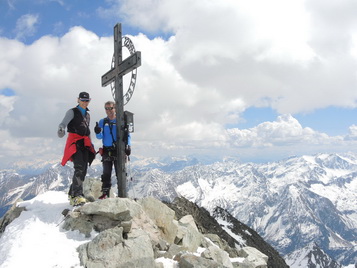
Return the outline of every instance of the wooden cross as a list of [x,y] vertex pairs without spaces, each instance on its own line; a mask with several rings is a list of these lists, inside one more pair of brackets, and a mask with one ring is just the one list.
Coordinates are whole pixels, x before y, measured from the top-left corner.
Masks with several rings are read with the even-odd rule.
[[102,76],[102,88],[114,82],[115,86],[115,91],[114,98],[116,105],[116,125],[117,135],[116,140],[117,158],[115,162],[117,172],[118,186],[118,193],[119,197],[127,197],[126,177],[125,162],[126,158],[125,153],[124,134],[125,136],[124,129],[125,129],[124,122],[123,76],[141,66],[141,52],[139,51],[131,53],[131,55],[122,62],[122,31],[121,24],[119,23],[114,26],[114,54],[112,68]]

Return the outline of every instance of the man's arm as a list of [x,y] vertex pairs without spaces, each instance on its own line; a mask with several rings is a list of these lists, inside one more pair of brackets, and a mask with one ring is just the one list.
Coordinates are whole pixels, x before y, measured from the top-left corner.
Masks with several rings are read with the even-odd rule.
[[104,120],[102,119],[100,119],[98,125],[98,127],[102,130],[98,133],[96,133],[96,138],[99,139],[103,139],[104,123],[103,124]]

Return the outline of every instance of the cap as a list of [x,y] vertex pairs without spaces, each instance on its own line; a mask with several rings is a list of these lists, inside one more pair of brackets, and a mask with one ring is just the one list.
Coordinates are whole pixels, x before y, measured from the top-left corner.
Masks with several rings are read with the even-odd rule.
[[79,99],[84,100],[90,100],[90,98],[89,93],[85,92],[81,92],[79,95]]

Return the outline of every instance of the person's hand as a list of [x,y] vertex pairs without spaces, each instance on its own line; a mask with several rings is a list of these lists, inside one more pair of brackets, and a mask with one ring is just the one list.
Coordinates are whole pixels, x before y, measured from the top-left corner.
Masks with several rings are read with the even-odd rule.
[[63,126],[61,125],[60,125],[57,132],[58,137],[61,138],[65,135],[65,130]]
[[126,145],[125,149],[125,153],[128,157],[131,153],[131,146],[130,145]]
[[101,128],[99,127],[98,122],[96,122],[96,126],[94,128],[95,133],[98,134],[101,132]]

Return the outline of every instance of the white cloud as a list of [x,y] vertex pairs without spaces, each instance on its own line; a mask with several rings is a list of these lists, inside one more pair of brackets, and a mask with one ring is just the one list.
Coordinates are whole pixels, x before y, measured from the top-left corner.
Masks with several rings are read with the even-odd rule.
[[14,2],[17,0],[7,0],[7,3],[10,9],[14,9]]
[[339,142],[342,144],[342,137],[330,137],[326,134],[317,132],[310,128],[303,128],[299,122],[290,115],[286,114],[284,115],[278,116],[277,120],[273,122],[264,122],[253,128],[240,130],[241,129],[228,129],[227,131],[233,146],[242,147],[252,146],[257,147],[290,146],[295,145],[319,145],[328,144],[334,142]]
[[16,30],[15,28],[16,35],[16,39],[20,39],[20,40],[28,36],[32,36],[35,34],[36,30],[36,23],[37,25],[39,19],[39,15],[37,14],[27,14],[22,16],[17,20],[16,25]]
[[1,139],[0,148],[0,166],[3,168],[13,164],[20,161],[33,161],[37,158],[37,161],[50,161],[57,160],[59,163],[61,160],[63,151],[64,143],[59,142],[53,139],[41,137],[31,138],[24,137],[20,138],[13,137],[9,132],[4,130],[0,130],[0,141]]
[[[225,129],[225,125],[239,123],[241,114],[248,107],[271,107],[282,114],[293,114],[331,106],[356,107],[356,41],[355,18],[348,10],[355,5],[347,0],[337,9],[348,17],[338,16],[333,20],[335,4],[319,6],[311,1],[294,0],[288,4],[281,0],[270,1],[214,0],[195,1],[155,0],[139,0],[135,1],[109,1],[112,5],[109,10],[99,9],[99,13],[108,16],[125,16],[124,25],[129,24],[155,34],[164,32],[173,34],[168,40],[158,37],[151,40],[143,34],[131,37],[136,47],[142,54],[142,65],[138,70],[137,85],[132,99],[125,108],[135,113],[135,132],[132,139],[138,153],[197,152],[208,150],[223,154],[239,149],[248,155],[254,155],[256,149],[279,148],[275,152],[290,154],[308,146],[316,148],[343,148],[355,146],[352,139],[344,142],[342,137],[331,137],[308,128],[303,128],[298,121],[291,116],[280,116],[273,122],[266,122],[250,129]],[[101,88],[101,76],[109,70],[113,53],[113,37],[100,37],[82,27],[74,27],[61,37],[44,36],[27,46],[19,41],[0,38],[0,51],[8,51],[0,55],[0,88],[11,88],[16,94],[16,98],[3,98],[1,105],[6,109],[0,113],[7,118],[1,121],[3,130],[0,134],[0,140],[14,139],[11,147],[25,149],[15,140],[27,138],[26,146],[31,147],[31,142],[42,143],[45,149],[52,141],[54,147],[59,148],[65,142],[56,137],[56,130],[67,109],[76,105],[76,99],[80,91],[88,91],[93,99],[91,103],[92,125],[104,116],[103,107],[104,102],[113,98],[109,87]],[[26,29],[32,35],[39,20],[39,15],[26,15],[19,20],[20,29]],[[335,35],[342,37],[336,41]]]
[[[123,14],[125,22],[147,30],[159,32],[164,31],[172,32],[175,36],[175,41],[172,45],[172,62],[184,80],[197,84],[201,88],[209,86],[213,89],[219,90],[225,101],[232,98],[245,100],[247,106],[262,104],[270,106],[282,113],[292,113],[307,112],[334,105],[346,107],[356,107],[357,94],[355,90],[356,84],[356,58],[351,58],[352,38],[357,31],[355,25],[357,20],[349,10],[353,10],[355,4],[351,1],[337,2],[333,0],[323,6],[312,1],[297,0],[287,3],[277,0],[267,2],[262,0],[248,1],[177,1],[171,0],[163,1],[143,0],[141,1],[120,1],[114,10]],[[334,16],[336,9],[340,14]]]
[[349,132],[347,136],[346,134],[345,140],[349,141],[350,140],[357,140],[357,126],[355,125],[353,125],[349,127]]
[[110,89],[101,89],[100,78],[110,67],[111,51],[112,44],[109,38],[101,38],[77,26],[61,38],[45,36],[30,45],[25,46],[18,42],[0,38],[0,47],[2,51],[12,46],[7,55],[1,55],[0,69],[3,71],[0,76],[0,87],[13,89],[17,96],[14,109],[11,113],[11,119],[6,123],[14,136],[51,137],[60,120],[59,118],[65,113],[65,109],[75,106],[78,93],[82,91],[91,92],[93,100],[106,96],[111,98]]
[[14,110],[14,104],[16,100],[16,97],[14,96],[8,96],[0,95],[0,126],[2,125],[9,116],[10,112]]

